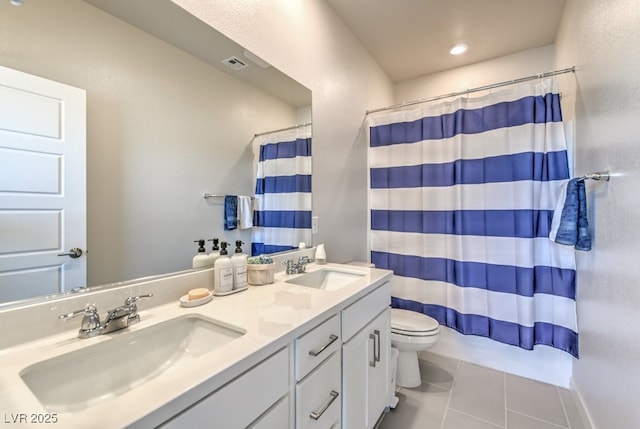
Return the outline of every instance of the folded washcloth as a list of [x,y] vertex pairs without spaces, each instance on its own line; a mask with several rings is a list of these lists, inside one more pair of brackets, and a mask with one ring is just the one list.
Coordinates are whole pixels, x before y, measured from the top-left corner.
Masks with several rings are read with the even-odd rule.
[[579,178],[569,180],[562,185],[561,194],[556,205],[553,216],[549,238],[559,244],[575,246],[576,250],[591,250],[591,244],[588,229],[586,202],[586,194],[584,180]]
[[227,195],[225,196],[224,211],[224,230],[233,230],[237,228],[238,222],[238,196]]
[[249,196],[238,196],[238,220],[240,229],[247,229],[253,227],[253,199]]

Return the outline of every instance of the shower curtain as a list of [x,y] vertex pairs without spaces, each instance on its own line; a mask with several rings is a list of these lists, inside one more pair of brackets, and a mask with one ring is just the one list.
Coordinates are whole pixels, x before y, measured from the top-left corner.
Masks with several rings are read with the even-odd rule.
[[392,306],[431,315],[441,324],[465,334],[482,336],[530,350],[538,344],[554,347],[578,357],[578,341],[575,298],[575,257],[572,249],[552,242],[548,237],[553,211],[561,186],[569,177],[568,157],[556,80],[547,79],[520,85],[479,98],[460,98],[436,105],[429,105],[409,111],[385,112],[369,115],[370,229],[371,260],[378,267],[394,270]]
[[258,136],[259,148],[259,157],[257,165],[252,241],[252,255],[277,252],[298,248],[300,242],[311,243],[311,125],[294,129]]

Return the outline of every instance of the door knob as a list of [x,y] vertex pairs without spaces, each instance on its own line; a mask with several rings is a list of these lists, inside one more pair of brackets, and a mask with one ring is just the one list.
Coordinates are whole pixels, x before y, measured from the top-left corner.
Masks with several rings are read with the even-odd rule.
[[69,256],[72,258],[79,258],[83,253],[81,249],[77,248],[73,248],[68,252],[58,254],[58,256]]

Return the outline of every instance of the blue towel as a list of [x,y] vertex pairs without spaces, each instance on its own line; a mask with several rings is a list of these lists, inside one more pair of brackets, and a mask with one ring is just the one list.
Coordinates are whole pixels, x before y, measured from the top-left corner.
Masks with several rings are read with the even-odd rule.
[[224,211],[224,230],[233,230],[237,228],[238,222],[238,196],[227,195],[225,196]]
[[574,246],[576,250],[582,250],[586,251],[591,250],[591,241],[588,229],[586,198],[586,194],[584,180],[579,178],[570,180],[564,184],[561,191],[561,195],[554,211],[551,229],[549,236],[552,240],[559,244]]
[[584,180],[578,180],[578,233],[577,242],[575,246],[576,250],[588,251],[591,250],[591,239],[588,228],[587,212],[586,197],[586,193]]

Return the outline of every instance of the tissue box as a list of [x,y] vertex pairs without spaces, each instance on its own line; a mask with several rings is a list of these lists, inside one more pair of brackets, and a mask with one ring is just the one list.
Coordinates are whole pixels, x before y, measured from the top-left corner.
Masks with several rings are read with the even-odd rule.
[[269,264],[247,264],[247,280],[250,285],[261,285],[270,284],[274,282],[275,269],[275,263],[271,263]]

